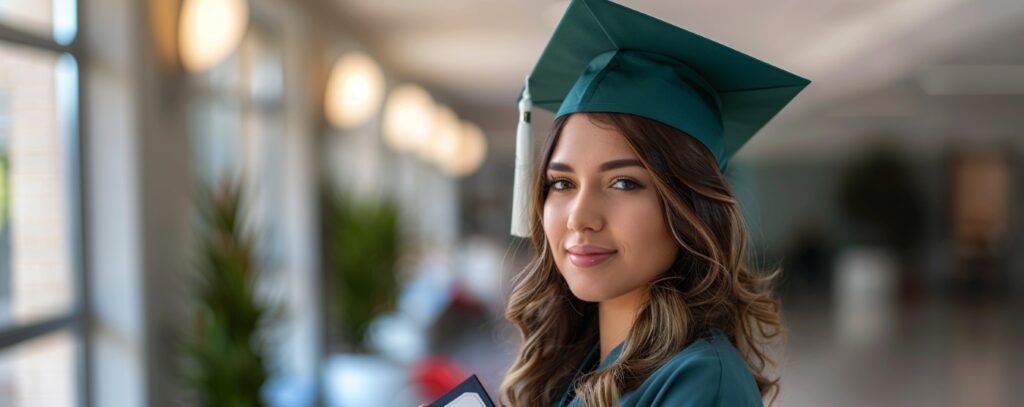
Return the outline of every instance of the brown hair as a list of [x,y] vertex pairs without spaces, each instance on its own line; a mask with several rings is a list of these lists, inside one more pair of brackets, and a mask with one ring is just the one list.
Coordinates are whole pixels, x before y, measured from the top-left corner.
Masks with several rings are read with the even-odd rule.
[[[771,283],[780,271],[767,274],[756,273],[745,259],[746,235],[739,204],[709,151],[693,137],[660,122],[629,114],[607,113],[586,113],[595,124],[619,130],[650,174],[664,206],[668,226],[681,249],[672,267],[649,283],[650,298],[641,308],[617,360],[607,368],[583,375],[575,387],[576,395],[588,406],[614,405],[620,395],[639,387],[654,371],[712,327],[722,330],[747,362],[762,395],[773,402],[778,390],[778,378],[769,378],[767,370],[774,363],[765,351],[783,333],[778,300],[771,295]],[[570,378],[597,337],[596,304],[582,301],[574,297],[557,269],[542,227],[542,213],[547,194],[545,171],[569,114],[556,120],[542,150],[534,172],[530,239],[535,254],[530,263],[516,276],[505,315],[521,332],[523,343],[502,384],[500,393],[504,402],[514,406],[550,405],[561,395]]]

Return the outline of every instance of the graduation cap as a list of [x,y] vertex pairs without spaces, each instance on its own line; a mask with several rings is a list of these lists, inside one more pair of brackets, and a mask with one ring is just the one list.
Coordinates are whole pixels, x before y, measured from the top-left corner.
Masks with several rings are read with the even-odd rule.
[[723,172],[730,157],[807,85],[810,81],[674,25],[606,0],[572,0],[536,65],[528,77],[519,102],[520,118],[517,132],[512,234],[521,237],[529,236],[529,182],[532,169],[532,138],[530,134],[530,110],[536,106],[555,113],[556,118],[576,112],[607,112],[632,114],[655,120],[689,134],[708,148]]

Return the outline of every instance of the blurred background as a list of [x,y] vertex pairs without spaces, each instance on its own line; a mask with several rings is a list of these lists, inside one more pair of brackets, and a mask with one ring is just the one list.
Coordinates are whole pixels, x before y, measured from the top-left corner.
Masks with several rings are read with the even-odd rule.
[[[0,0],[0,406],[177,406],[181,405],[410,406],[432,399],[474,372],[493,395],[518,345],[518,334],[501,316],[510,278],[528,261],[530,248],[509,233],[517,94],[568,2],[549,0]],[[735,156],[727,173],[747,217],[753,261],[761,268],[784,268],[779,287],[789,339],[777,352],[782,406],[1011,406],[1024,404],[1024,306],[1024,242],[1021,231],[1024,142],[1024,3],[1016,0],[850,0],[706,1],[634,0],[621,2],[809,78],[814,83]],[[535,113],[535,139],[546,136],[551,113]]]

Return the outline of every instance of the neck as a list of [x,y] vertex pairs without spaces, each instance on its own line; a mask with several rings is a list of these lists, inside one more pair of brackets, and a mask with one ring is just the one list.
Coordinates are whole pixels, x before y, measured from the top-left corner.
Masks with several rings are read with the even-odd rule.
[[600,302],[598,306],[598,314],[600,345],[600,360],[604,361],[612,349],[624,341],[632,327],[639,309],[647,295],[647,287],[642,287],[615,298]]

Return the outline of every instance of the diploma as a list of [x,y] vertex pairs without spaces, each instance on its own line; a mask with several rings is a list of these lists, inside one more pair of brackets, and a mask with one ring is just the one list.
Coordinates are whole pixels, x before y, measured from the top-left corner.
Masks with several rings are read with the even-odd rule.
[[427,406],[430,407],[495,407],[495,405],[481,384],[476,375],[472,375],[464,381]]

